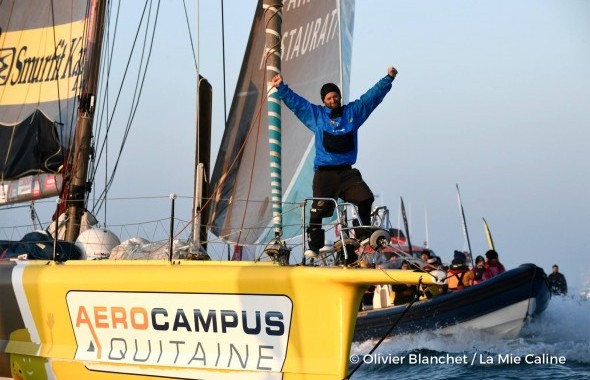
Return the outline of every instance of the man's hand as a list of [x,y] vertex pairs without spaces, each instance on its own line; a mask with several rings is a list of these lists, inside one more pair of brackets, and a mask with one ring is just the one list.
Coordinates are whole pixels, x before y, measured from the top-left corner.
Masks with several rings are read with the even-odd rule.
[[388,74],[392,79],[396,79],[395,78],[398,72],[393,66],[392,66],[388,68]]
[[272,86],[273,86],[276,88],[283,82],[283,78],[281,74],[277,74],[272,78],[270,82]]

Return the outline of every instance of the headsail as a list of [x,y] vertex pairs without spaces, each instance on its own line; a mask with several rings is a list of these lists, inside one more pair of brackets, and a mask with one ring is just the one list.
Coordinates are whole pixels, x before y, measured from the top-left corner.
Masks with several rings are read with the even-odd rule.
[[64,163],[65,151],[70,148],[77,109],[77,98],[82,80],[84,54],[87,48],[86,44],[88,1],[59,0],[54,2],[31,0],[5,0],[0,3],[0,205],[54,196],[61,191],[63,181],[60,169]]
[[[262,4],[260,0],[255,17],[225,131],[211,180],[212,198],[211,218],[212,232],[227,241],[240,244],[251,244],[272,239],[272,209],[268,151],[268,123],[264,115],[266,108],[266,83],[264,61],[265,29]],[[325,82],[340,83],[345,99],[348,95],[354,12],[354,0],[331,0],[304,2],[284,2],[282,13],[282,72],[286,82],[300,94],[308,99],[320,101],[319,89]],[[293,205],[311,195],[311,182],[313,175],[313,136],[289,111],[282,115],[282,165],[283,203]],[[299,212],[287,213],[286,206],[283,217],[283,236],[288,237],[300,233],[301,217]]]

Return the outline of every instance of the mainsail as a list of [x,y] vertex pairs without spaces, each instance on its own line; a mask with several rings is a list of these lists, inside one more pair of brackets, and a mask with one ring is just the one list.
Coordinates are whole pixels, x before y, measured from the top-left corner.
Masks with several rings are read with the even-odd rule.
[[[227,241],[238,244],[252,244],[269,241],[272,236],[272,208],[269,172],[268,123],[264,116],[266,111],[266,97],[264,20],[262,0],[259,0],[244,59],[222,141],[211,180],[212,198],[210,213],[211,232]],[[281,70],[286,82],[297,92],[311,101],[321,102],[319,90],[324,83],[332,82],[340,85],[345,98],[348,94],[354,17],[354,0],[317,0],[308,2],[284,1],[282,13],[282,57]],[[313,175],[313,135],[296,118],[291,112],[282,112],[282,171],[283,193],[283,237],[290,237],[301,233],[301,212],[287,212],[288,208],[311,196],[311,182]]]
[[51,1],[25,0],[5,0],[0,2],[0,205],[26,201],[58,195],[62,190],[64,158],[70,148],[78,105],[77,99],[82,81],[87,44],[86,40],[90,7],[88,1],[57,0]]

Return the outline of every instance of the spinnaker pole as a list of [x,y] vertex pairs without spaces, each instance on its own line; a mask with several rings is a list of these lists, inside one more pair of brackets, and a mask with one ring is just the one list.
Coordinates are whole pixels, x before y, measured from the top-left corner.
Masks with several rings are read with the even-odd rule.
[[266,37],[265,42],[267,97],[267,111],[269,134],[269,144],[271,184],[272,215],[275,238],[279,238],[282,234],[282,181],[281,142],[282,138],[281,127],[281,102],[275,87],[271,85],[270,81],[273,77],[281,72],[281,35],[282,13],[282,2],[277,0],[264,0],[263,4],[265,25],[266,25],[265,34]]

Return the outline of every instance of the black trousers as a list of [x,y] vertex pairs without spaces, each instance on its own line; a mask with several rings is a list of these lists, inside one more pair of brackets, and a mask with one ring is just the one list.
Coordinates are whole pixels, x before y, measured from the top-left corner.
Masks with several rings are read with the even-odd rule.
[[[370,214],[374,196],[368,185],[365,183],[359,170],[346,166],[321,167],[315,172],[313,182],[313,197],[340,199],[357,206],[360,220],[363,225],[370,225]],[[331,216],[334,211],[335,204],[331,201],[315,200],[312,204],[310,215],[309,240],[310,249],[320,249],[324,244],[324,235],[321,227],[323,218]]]

